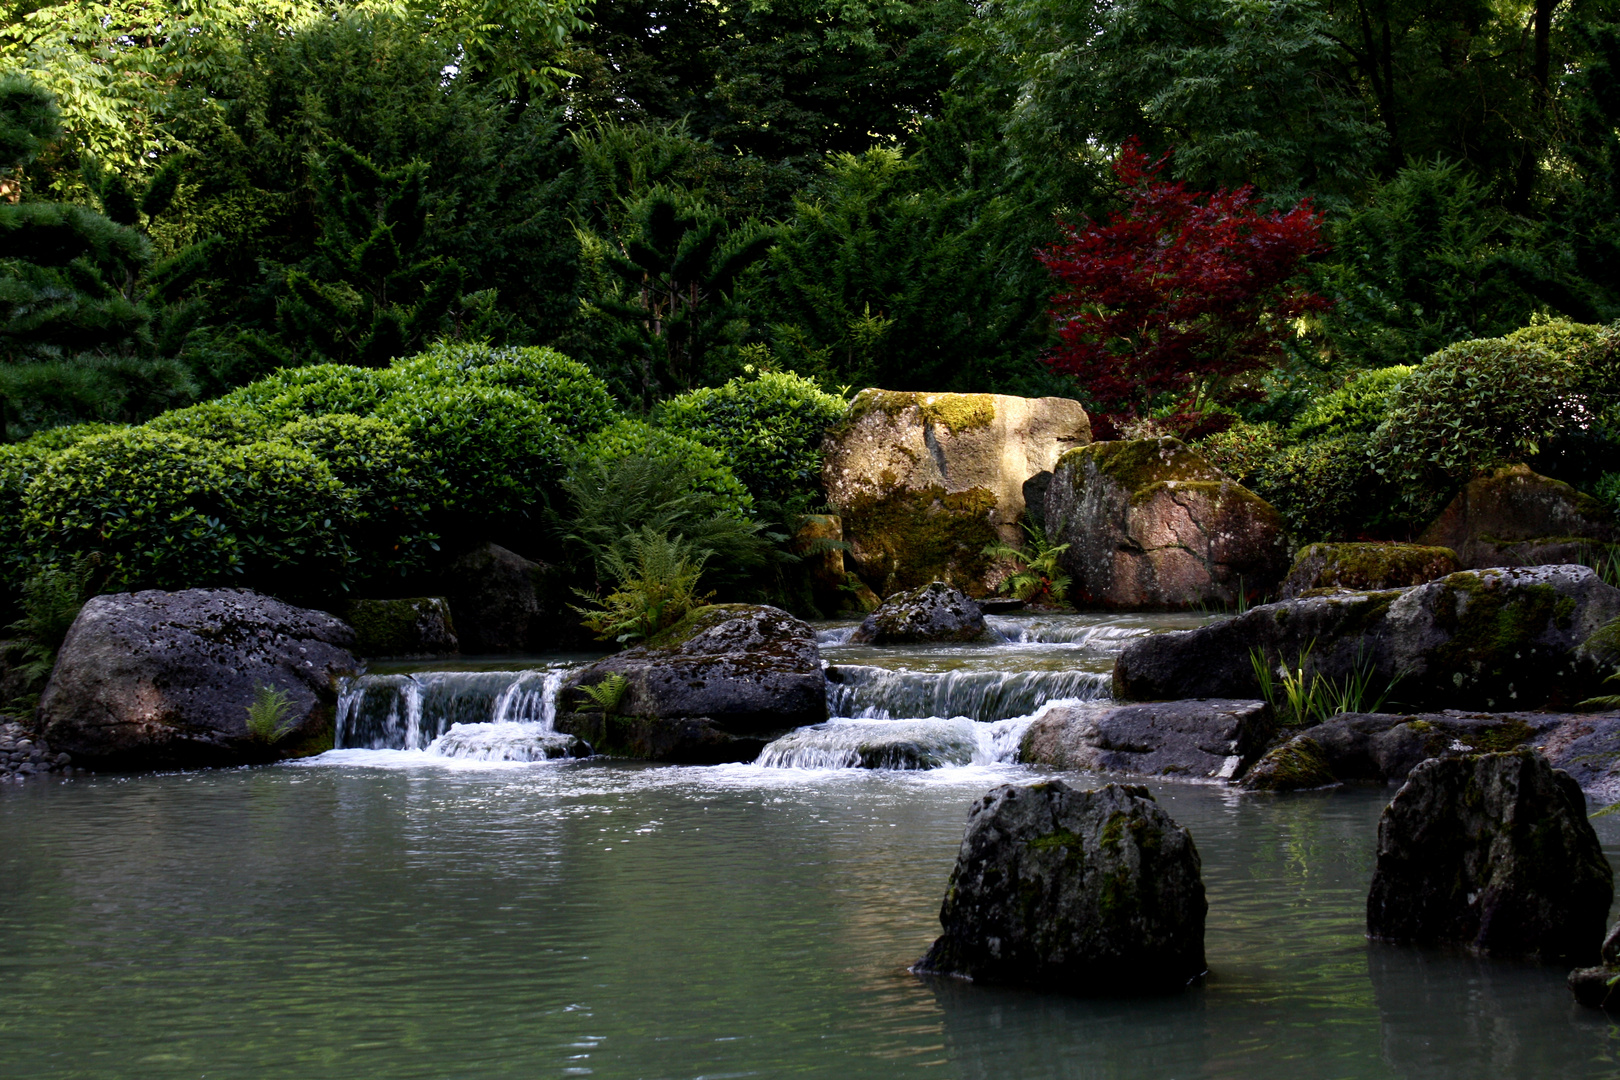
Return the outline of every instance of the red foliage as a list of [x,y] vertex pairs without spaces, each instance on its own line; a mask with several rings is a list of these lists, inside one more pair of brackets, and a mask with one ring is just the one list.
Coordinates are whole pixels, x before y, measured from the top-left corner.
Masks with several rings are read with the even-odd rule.
[[1052,369],[1078,377],[1100,407],[1129,419],[1161,394],[1184,394],[1183,408],[1195,412],[1219,395],[1236,375],[1273,365],[1296,316],[1328,307],[1327,299],[1309,292],[1296,281],[1304,258],[1326,250],[1320,233],[1321,217],[1305,200],[1288,212],[1263,213],[1251,186],[1202,194],[1159,178],[1167,159],[1152,164],[1133,139],[1122,150],[1112,167],[1129,207],[1102,224],[1089,221],[1079,229],[1060,222],[1068,238],[1038,256],[1062,287],[1051,307],[1063,343],[1045,359]]

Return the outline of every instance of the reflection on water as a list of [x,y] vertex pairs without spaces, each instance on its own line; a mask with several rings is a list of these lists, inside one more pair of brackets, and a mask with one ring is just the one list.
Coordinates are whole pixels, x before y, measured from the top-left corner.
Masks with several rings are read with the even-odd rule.
[[[1619,1075],[1609,1021],[1573,1006],[1558,971],[1368,946],[1361,932],[1376,818],[1388,791],[1354,790],[1258,799],[1211,786],[1153,784],[1162,805],[1192,831],[1203,858],[1210,902],[1207,985],[1176,998],[1118,1002],[1084,1000],[915,978],[904,972],[938,932],[937,911],[970,801],[994,783],[1033,774],[1005,764],[902,774],[724,767],[664,768],[595,762],[473,763],[406,751],[353,750],[300,766],[22,785],[0,793],[0,1061],[16,1077],[632,1077],[765,1076],[890,1077],[897,1071],[960,1078],[1578,1077]],[[1599,819],[1612,851],[1614,818]]]

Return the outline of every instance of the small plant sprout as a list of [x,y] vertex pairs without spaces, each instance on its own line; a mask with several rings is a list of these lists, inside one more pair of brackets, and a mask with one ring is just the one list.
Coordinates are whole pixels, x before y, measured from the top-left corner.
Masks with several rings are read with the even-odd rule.
[[612,673],[594,685],[583,685],[577,688],[589,702],[594,703],[605,714],[613,714],[620,704],[629,686],[629,679],[622,674]]
[[256,687],[254,701],[246,707],[248,716],[246,724],[249,736],[253,741],[266,745],[273,745],[292,731],[295,726],[291,719],[293,704],[291,695],[288,691],[269,685],[260,684]]

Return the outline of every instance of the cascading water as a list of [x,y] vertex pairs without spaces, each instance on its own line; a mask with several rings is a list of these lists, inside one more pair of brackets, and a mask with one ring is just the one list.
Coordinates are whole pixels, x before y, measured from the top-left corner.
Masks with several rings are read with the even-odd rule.
[[826,667],[829,716],[880,719],[939,716],[968,718],[979,721],[995,721],[1030,715],[1049,702],[1061,699],[1092,700],[1109,696],[1110,673],[1076,670],[1038,670],[1016,671],[962,669],[940,672],[891,669],[866,665],[836,664]]
[[[537,734],[553,732],[557,692],[569,668],[556,667],[548,669],[497,672],[421,672],[413,674],[369,675],[347,680],[340,689],[334,745],[339,749],[433,750],[437,740],[452,729],[497,724],[523,724]],[[455,748],[464,744],[452,741],[442,745],[439,756],[478,756],[443,752],[442,747]],[[525,758],[488,758],[492,760],[530,760]]]
[[951,766],[980,765],[1016,762],[1024,733],[1036,717],[1028,716],[982,724],[965,718],[904,720],[839,719],[798,729],[766,746],[757,763],[765,768],[925,770]]

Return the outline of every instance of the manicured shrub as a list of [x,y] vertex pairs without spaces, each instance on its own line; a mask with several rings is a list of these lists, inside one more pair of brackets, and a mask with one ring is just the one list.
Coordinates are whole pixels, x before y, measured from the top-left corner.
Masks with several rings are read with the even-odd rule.
[[379,419],[336,414],[294,421],[277,430],[275,439],[309,452],[325,464],[333,476],[353,495],[354,512],[347,533],[354,560],[350,576],[355,582],[388,575],[401,575],[421,567],[438,544],[429,522],[434,507],[443,503],[448,488],[436,470],[424,465],[413,442],[390,423]]
[[34,434],[25,441],[24,445],[43,452],[53,452],[73,446],[92,436],[103,434],[121,429],[122,425],[95,423],[80,423],[45,429]]
[[218,401],[211,401],[163,414],[145,424],[147,430],[181,434],[197,439],[231,445],[244,445],[268,439],[276,426],[263,413],[243,405]]
[[576,439],[605,427],[616,419],[620,412],[605,384],[585,366],[551,349],[534,347],[494,347],[482,342],[462,343],[445,341],[411,358],[393,362],[390,375],[418,385],[488,385],[512,390],[533,401],[552,422]]
[[1198,452],[1207,460],[1236,480],[1246,484],[1256,471],[1273,458],[1290,440],[1275,424],[1267,423],[1253,424],[1240,421],[1221,432],[1208,436],[1194,444]]
[[821,441],[827,429],[845,417],[849,405],[838,396],[823,392],[814,382],[790,373],[765,373],[756,378],[735,378],[720,387],[695,390],[662,403],[655,417],[660,426],[719,451],[735,475],[755,497],[801,511],[820,501]]
[[1410,366],[1399,365],[1358,372],[1340,388],[1319,398],[1302,412],[1290,430],[1290,436],[1297,440],[1357,434],[1371,434],[1385,419],[1394,396],[1414,368]]
[[750,517],[753,507],[752,496],[729,467],[719,451],[681,434],[655,427],[643,421],[626,418],[592,435],[581,444],[579,456],[585,462],[607,463],[634,457],[645,457],[675,463],[689,490],[711,495],[715,510],[741,518]]
[[231,583],[240,579],[242,563],[237,540],[224,520],[224,466],[217,447],[183,435],[134,428],[94,436],[51,457],[28,487],[23,500],[22,528],[28,539],[32,560],[43,564],[68,565],[75,557],[99,552],[104,588],[110,591],[140,588],[180,588]]
[[343,413],[364,416],[374,414],[391,385],[386,372],[340,364],[323,364],[296,368],[286,368],[234,391],[219,400],[223,404],[243,407],[262,413],[273,422],[287,422],[301,417]]
[[1531,458],[1582,408],[1573,394],[1581,370],[1578,365],[1542,348],[1501,339],[1484,339],[1457,343],[1435,353],[1407,377],[1392,401],[1389,414],[1374,436],[1373,459],[1378,473],[1427,502],[1486,468]]
[[8,608],[16,598],[16,588],[25,576],[29,560],[27,541],[30,533],[24,522],[23,513],[25,494],[30,484],[43,470],[54,454],[54,449],[39,445],[33,439],[21,444],[0,444],[0,581],[5,584],[0,590],[0,607]]
[[1602,325],[1577,323],[1565,318],[1552,318],[1536,315],[1528,325],[1504,335],[1503,340],[1514,344],[1542,349],[1558,358],[1579,363],[1589,351],[1603,343],[1610,332]]
[[220,458],[225,473],[221,489],[224,521],[236,540],[243,583],[265,592],[291,597],[327,594],[347,583],[352,557],[345,533],[356,512],[354,494],[310,451],[283,442],[260,442],[224,449]]
[[445,520],[469,528],[481,522],[513,522],[527,519],[538,505],[543,505],[561,480],[569,443],[561,428],[552,422],[540,405],[514,390],[479,384],[461,386],[398,384],[377,410],[377,417],[391,424],[414,443],[445,482],[444,508],[453,514]]

